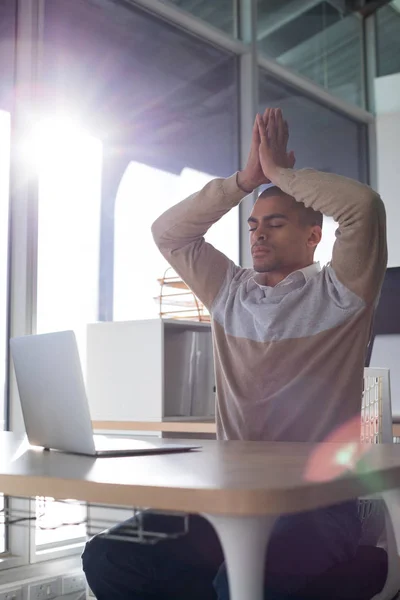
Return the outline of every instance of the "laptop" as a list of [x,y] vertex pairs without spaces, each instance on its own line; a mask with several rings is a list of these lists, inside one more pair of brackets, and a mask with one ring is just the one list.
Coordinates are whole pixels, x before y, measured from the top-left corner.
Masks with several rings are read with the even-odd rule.
[[[98,457],[105,457],[184,452],[199,448],[199,446],[168,443],[163,440],[121,439],[93,435],[89,406],[76,339],[73,331],[60,332],[11,338],[10,345],[24,420],[28,439],[31,445],[44,447],[46,449]],[[117,402],[116,398],[110,398],[110,402]]]

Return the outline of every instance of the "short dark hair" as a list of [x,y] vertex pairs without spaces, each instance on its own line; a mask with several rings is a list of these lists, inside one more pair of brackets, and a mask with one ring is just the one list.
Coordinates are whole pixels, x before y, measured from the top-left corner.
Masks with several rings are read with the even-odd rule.
[[318,226],[322,228],[323,224],[323,215],[320,211],[316,211],[310,207],[306,207],[303,203],[297,201],[291,196],[276,186],[271,186],[264,190],[257,198],[267,198],[275,196],[279,196],[291,198],[295,204],[300,216],[300,221],[302,225],[307,226]]
[[300,205],[301,210],[300,211],[300,219],[302,224],[306,226],[318,226],[322,228],[323,224],[323,215],[320,211],[316,211],[308,206],[308,208],[303,205]]

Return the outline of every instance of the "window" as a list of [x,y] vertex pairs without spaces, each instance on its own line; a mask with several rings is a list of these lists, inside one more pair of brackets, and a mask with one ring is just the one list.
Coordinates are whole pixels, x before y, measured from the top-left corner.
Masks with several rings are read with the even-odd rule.
[[400,72],[400,4],[399,0],[395,0],[378,10],[376,14],[377,24],[377,52],[378,76],[384,76]]
[[[82,364],[85,365],[86,337],[86,323],[97,320],[100,225],[100,196],[102,153],[102,143],[72,122],[59,117],[38,123],[33,136],[33,155],[37,157],[39,174],[38,273],[37,314],[37,332],[42,333],[73,328],[77,337]],[[85,538],[85,508],[73,503],[57,503],[48,498],[39,498],[36,507],[37,524],[36,531],[36,547],[46,556],[48,549],[56,544],[66,545],[73,540]]]
[[194,2],[191,0],[168,0],[183,10],[191,12],[195,16],[201,19],[223,31],[231,35],[233,35],[235,28],[235,0],[202,0],[198,2]]
[[81,359],[84,364],[86,323],[97,320],[99,261],[102,143],[70,121],[59,118],[38,123],[34,136],[39,175],[38,291],[37,296],[37,333],[74,329],[77,336]]
[[35,544],[38,551],[46,558],[48,551],[58,545],[66,545],[86,539],[86,507],[77,502],[72,501],[57,502],[52,498],[38,497],[36,500],[36,514],[37,522],[35,540]]
[[[72,11],[70,3],[59,0],[47,4],[45,27],[46,36],[45,69],[46,85],[53,101],[58,98],[58,104],[78,112],[81,120],[94,135],[103,141],[102,202],[100,232],[99,319],[145,318],[158,316],[157,307],[154,298],[158,293],[157,279],[161,278],[166,267],[152,241],[150,230],[151,222],[163,211],[212,177],[231,175],[238,167],[238,149],[237,66],[235,57],[150,16],[136,9],[119,6],[104,1],[92,3],[77,0]],[[219,247],[238,260],[238,211],[234,211],[219,223]],[[73,46],[69,43],[72,35],[75,41]],[[107,53],[104,43],[107,38]]]
[[[263,112],[266,106],[278,106],[282,108],[285,118],[289,122],[290,134],[289,147],[295,151],[297,168],[311,167],[321,171],[330,172],[343,175],[367,183],[367,130],[366,126],[356,122],[345,116],[311,99],[295,89],[276,80],[264,71],[260,71],[260,88],[259,92],[260,104],[259,112]],[[324,218],[323,239],[317,250],[316,259],[325,264],[330,260],[333,245],[336,226],[332,219]]]
[[257,38],[258,47],[261,52],[310,79],[346,101],[359,105],[363,105],[362,62],[363,43],[362,38],[362,21],[355,15],[346,16],[344,4],[329,1],[295,2],[291,0],[258,0]]
[[[159,301],[160,285],[157,280],[162,278],[169,266],[155,245],[151,233],[151,224],[160,214],[183,198],[198,190],[211,180],[213,176],[186,168],[179,174],[168,173],[143,164],[131,162],[125,174],[118,192],[115,214],[114,305],[114,320],[123,320],[155,318],[159,316]],[[238,210],[234,209],[213,226],[206,236],[207,240],[220,249],[237,263],[239,258],[238,217]],[[148,194],[147,182],[151,182],[151,198],[146,210],[140,216],[140,224],[136,226],[138,215],[137,204],[133,201],[136,195],[140,198],[145,198]],[[133,257],[144,257],[138,261]]]
[[[43,68],[42,73],[46,119],[37,124],[34,135],[39,172],[39,219],[37,309],[37,332],[71,329],[76,331],[83,367],[85,363],[85,324],[99,320],[149,318],[159,315],[154,297],[159,293],[157,279],[162,276],[166,266],[151,237],[150,224],[164,210],[214,177],[231,175],[238,167],[237,63],[235,57],[137,9],[105,0],[53,0],[45,4]],[[36,534],[36,549],[45,551],[52,546],[71,543],[81,535],[83,515],[74,513],[76,507],[37,498],[37,514],[40,518]],[[210,235],[220,248],[238,261],[238,210],[227,215]],[[65,524],[52,529],[52,523]]]
[[16,0],[1,0],[0,3],[0,91],[0,109],[11,111],[13,87],[14,77],[15,39],[16,21]]

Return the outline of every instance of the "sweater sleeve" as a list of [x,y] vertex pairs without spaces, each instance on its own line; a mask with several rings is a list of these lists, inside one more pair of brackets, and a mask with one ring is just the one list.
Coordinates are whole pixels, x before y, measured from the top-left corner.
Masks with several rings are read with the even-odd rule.
[[[207,308],[210,309],[224,281],[229,267],[234,264],[222,253],[205,241],[204,236],[208,229],[230,210],[239,204],[246,194],[237,187],[236,174],[226,179],[215,179],[210,182],[201,190],[174,206],[159,217],[152,226],[152,231],[155,242],[165,258]],[[230,233],[235,236],[235,231]]]
[[379,195],[368,186],[351,179],[340,176],[308,169],[301,170],[279,169],[274,183],[296,200],[311,208],[335,219],[338,223],[331,265],[338,279],[348,288],[369,304],[375,303],[379,295],[387,264],[386,219],[385,207]]

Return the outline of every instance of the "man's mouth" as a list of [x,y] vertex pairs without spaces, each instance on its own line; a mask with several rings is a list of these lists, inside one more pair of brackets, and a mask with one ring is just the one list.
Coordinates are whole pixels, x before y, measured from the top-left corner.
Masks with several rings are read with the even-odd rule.
[[254,248],[253,246],[252,252],[253,256],[259,254],[265,254],[270,252],[270,248],[269,248],[265,246],[255,246]]

